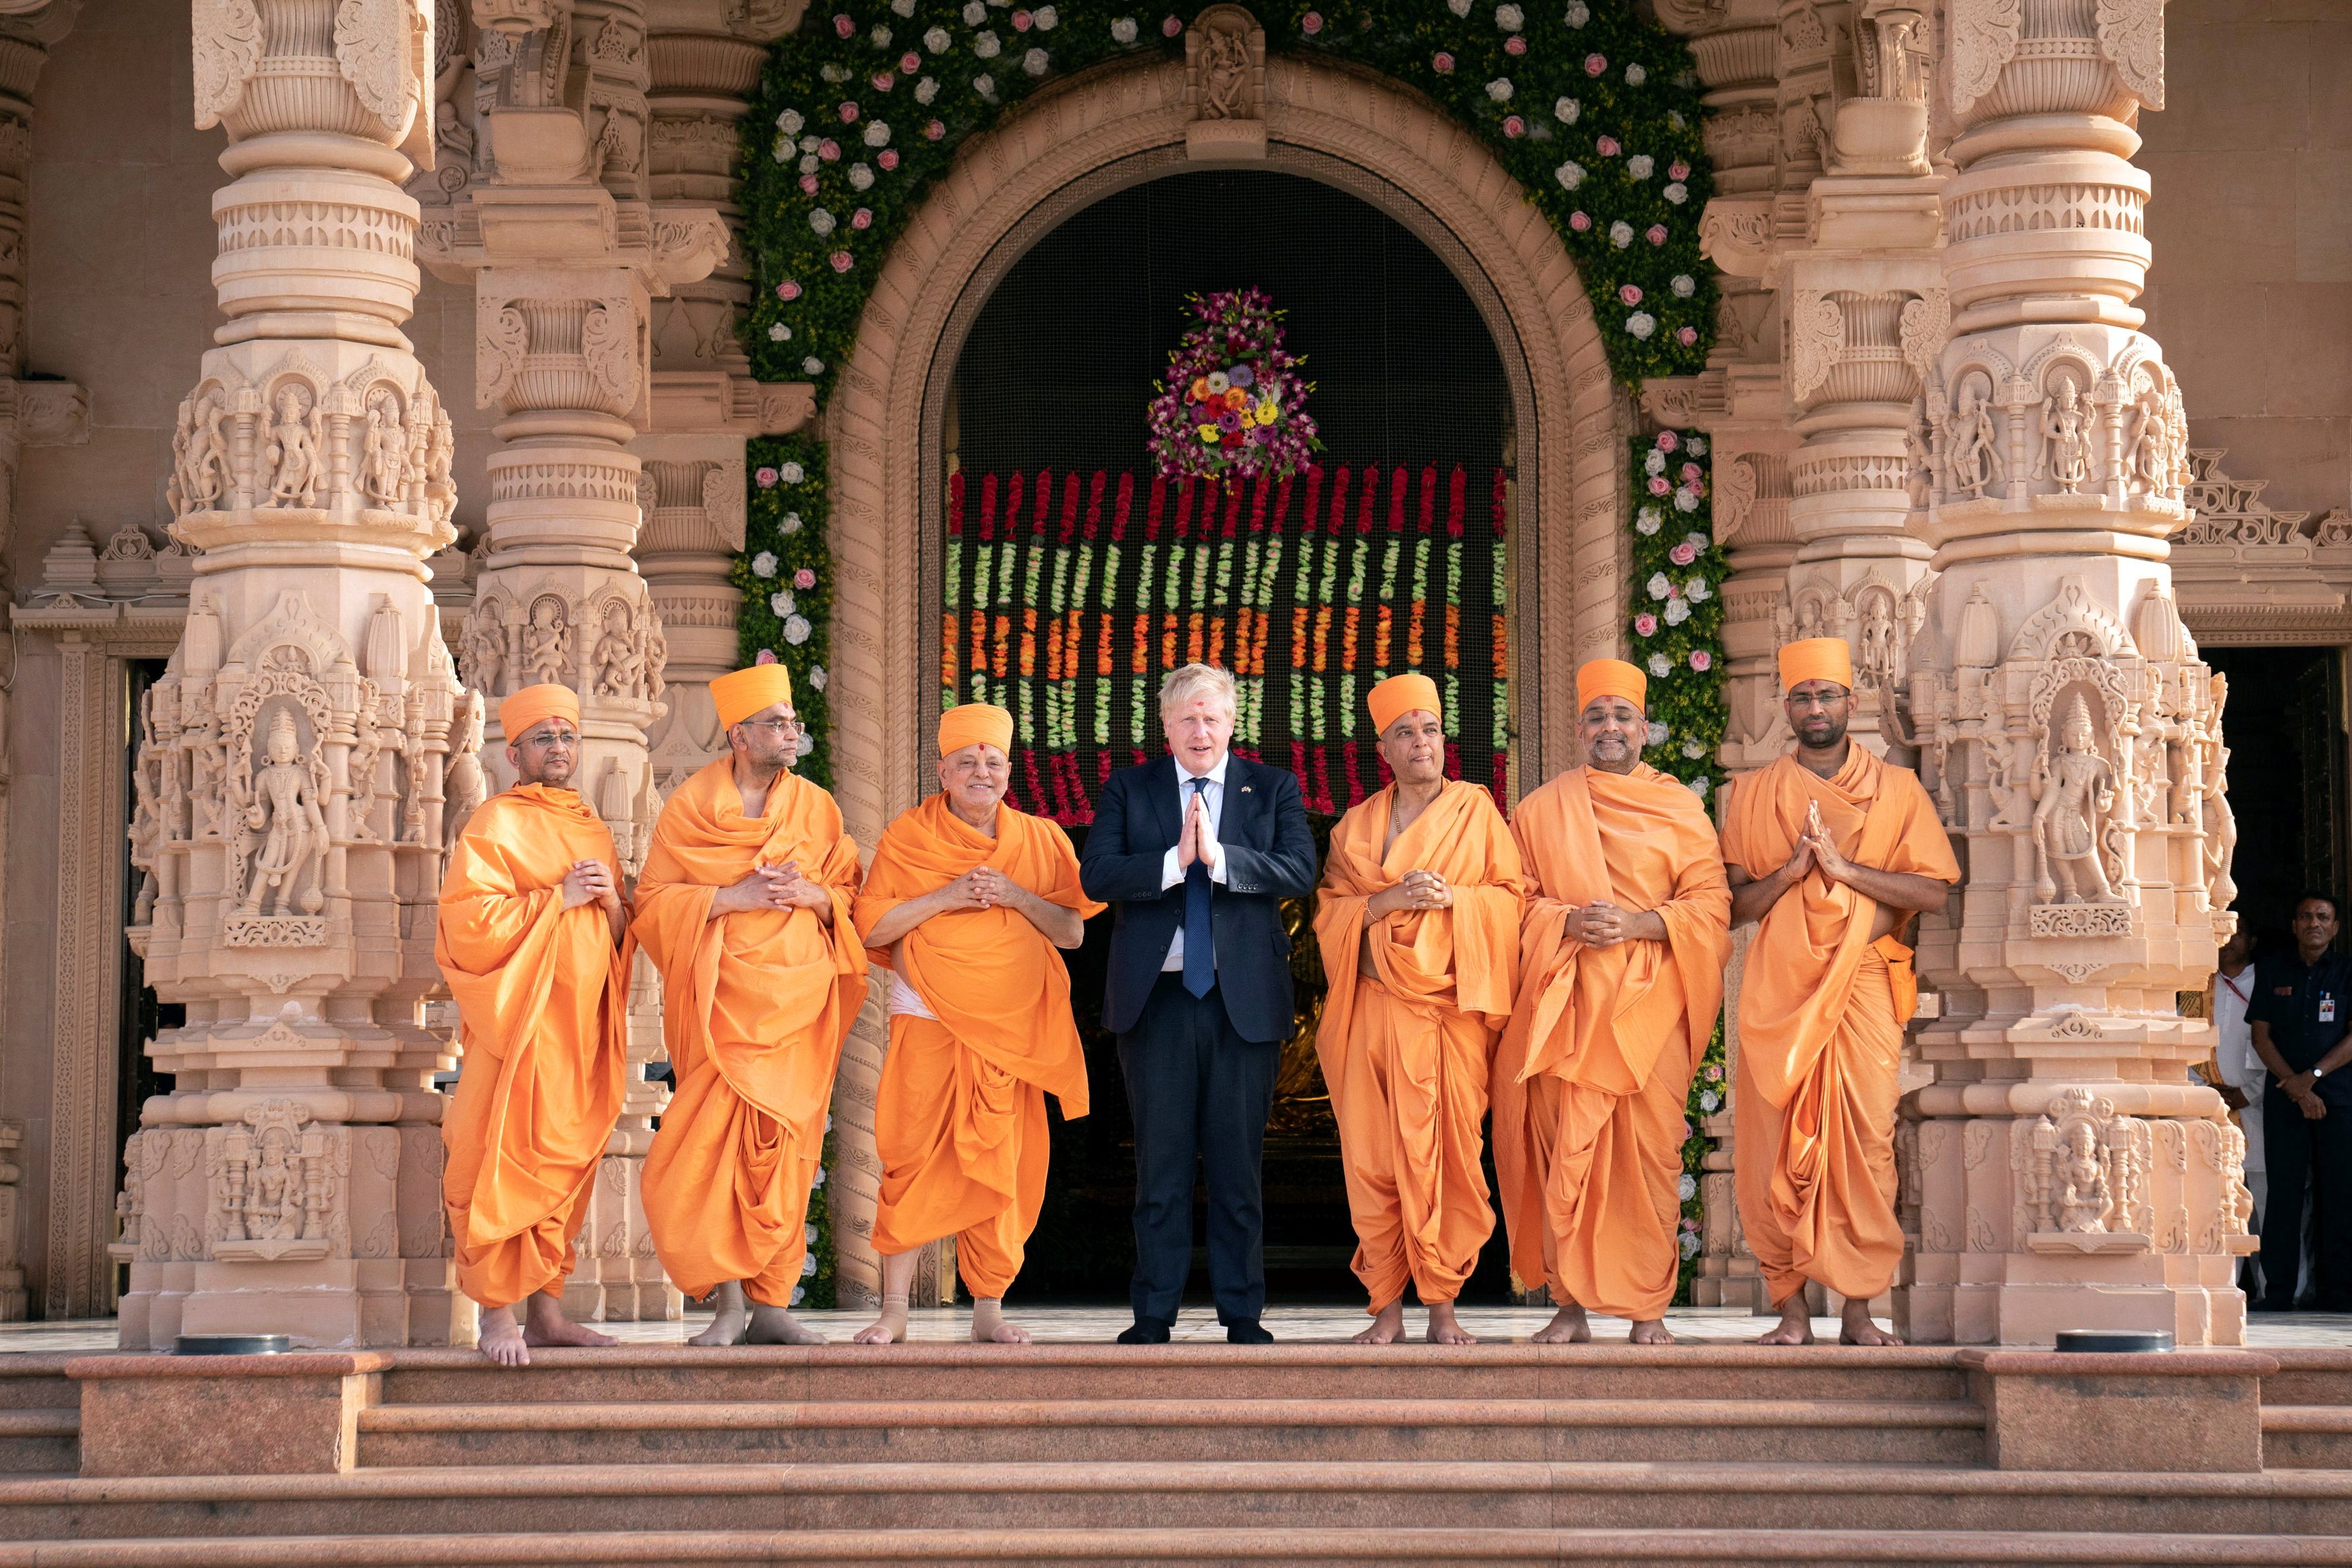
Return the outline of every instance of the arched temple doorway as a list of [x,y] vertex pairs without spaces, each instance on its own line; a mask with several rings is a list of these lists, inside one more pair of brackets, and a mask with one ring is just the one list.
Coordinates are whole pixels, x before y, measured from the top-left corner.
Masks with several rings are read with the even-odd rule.
[[[1485,149],[1423,101],[1381,80],[1307,61],[1272,58],[1265,68],[1264,156],[1190,156],[1184,67],[1172,61],[1108,68],[1049,91],[969,148],[895,248],[874,292],[828,414],[839,584],[835,603],[836,794],[862,842],[930,788],[928,744],[940,700],[944,543],[953,506],[949,454],[969,470],[958,369],[994,297],[1034,250],[1089,209],[1122,199],[1149,205],[1209,169],[1213,182],[1270,181],[1351,214],[1432,279],[1450,280],[1457,318],[1485,333],[1490,403],[1508,426],[1486,435],[1485,486],[1507,465],[1508,517],[1502,547],[1508,687],[1506,782],[1543,778],[1567,763],[1572,670],[1579,658],[1617,648],[1627,413],[1613,386],[1591,307],[1564,248]],[[874,1006],[851,1039],[835,1095],[842,1184],[835,1197],[844,1301],[873,1291],[871,1105],[887,1030]],[[1183,322],[1146,316],[1129,329],[1147,339],[1139,361],[1157,372]],[[1335,1186],[1318,1228],[1332,1281],[1349,1248]],[[1277,300],[1297,331],[1314,292]],[[1097,1073],[1097,1106],[1122,1092],[1114,1071]],[[1097,1197],[1124,1231],[1115,1192]],[[1337,350],[1326,350],[1309,373],[1327,377]],[[1147,474],[1139,441],[1122,465]],[[1190,286],[1171,276],[1162,287],[1172,300]]]

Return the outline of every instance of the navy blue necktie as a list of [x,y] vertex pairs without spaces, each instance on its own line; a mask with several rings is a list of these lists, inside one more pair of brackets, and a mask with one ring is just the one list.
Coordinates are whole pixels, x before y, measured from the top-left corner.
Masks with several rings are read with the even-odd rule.
[[[1211,913],[1211,881],[1205,863],[1197,857],[1187,869],[1183,931],[1184,946],[1182,976],[1185,988],[1197,998],[1205,998],[1214,985],[1213,937]],[[1191,802],[1200,802],[1210,780],[1202,777],[1189,779],[1193,792],[1185,815],[1189,818]]]

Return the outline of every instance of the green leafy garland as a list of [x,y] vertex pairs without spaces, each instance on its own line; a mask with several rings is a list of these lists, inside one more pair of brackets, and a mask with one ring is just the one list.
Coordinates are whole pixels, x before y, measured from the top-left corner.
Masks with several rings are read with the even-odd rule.
[[730,568],[730,580],[745,595],[739,615],[739,653],[744,664],[779,662],[792,671],[794,709],[809,734],[803,746],[814,745],[793,768],[796,775],[830,789],[830,635],[834,587],[824,446],[817,439],[798,435],[753,439],[746,444],[751,482],[744,551]]
[[[1137,9],[1127,0],[1074,0],[1028,8],[1007,0],[829,0],[775,46],[748,116],[738,172],[754,288],[745,331],[755,373],[762,380],[812,382],[824,400],[850,349],[868,294],[892,246],[967,137],[989,128],[1039,87],[1115,57],[1181,54],[1186,25],[1179,13]],[[1566,244],[1594,306],[1616,379],[1631,389],[1648,377],[1698,372],[1711,337],[1714,290],[1698,252],[1697,223],[1711,187],[1701,142],[1699,90],[1686,46],[1635,14],[1630,0],[1315,0],[1265,14],[1269,48],[1351,59],[1423,92],[1490,147]]]
[[[1728,558],[1712,535],[1707,440],[1702,433],[1666,430],[1633,442],[1627,641],[1633,660],[1646,670],[1651,732],[1644,759],[1710,800],[1717,779],[1716,765],[1727,716],[1722,693],[1721,586],[1729,571]],[[1685,1107],[1687,1128],[1680,1182],[1681,1299],[1686,1300],[1703,1236],[1703,1160],[1716,1144],[1698,1129],[1725,1102],[1726,1055],[1723,1030],[1718,1019],[1695,1069]]]

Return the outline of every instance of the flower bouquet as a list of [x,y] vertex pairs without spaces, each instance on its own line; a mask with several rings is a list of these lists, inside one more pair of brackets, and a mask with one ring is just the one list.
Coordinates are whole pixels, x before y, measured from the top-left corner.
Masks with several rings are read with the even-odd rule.
[[1301,470],[1322,447],[1315,420],[1303,410],[1313,385],[1297,375],[1303,360],[1284,350],[1280,314],[1264,291],[1255,287],[1192,296],[1188,301],[1197,320],[1170,356],[1170,370],[1150,406],[1151,452],[1159,473],[1167,477],[1289,476]]

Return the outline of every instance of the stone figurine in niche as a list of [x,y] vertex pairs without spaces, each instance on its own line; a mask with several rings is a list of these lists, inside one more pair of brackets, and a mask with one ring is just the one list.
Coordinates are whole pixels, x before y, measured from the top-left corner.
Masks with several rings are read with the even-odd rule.
[[1954,414],[1954,443],[1948,465],[1952,486],[1973,498],[1981,498],[1987,486],[2003,481],[2003,466],[1996,429],[1988,405],[1990,393],[1980,391],[1978,378],[1972,375],[1962,381]]
[[646,653],[638,646],[627,604],[618,599],[608,602],[604,612],[604,627],[593,650],[597,693],[608,696],[632,699],[641,695],[646,664]]
[[291,714],[281,707],[273,715],[268,727],[265,765],[255,772],[250,786],[234,785],[241,819],[240,836],[249,855],[249,874],[239,912],[244,915],[316,915],[324,903],[318,886],[317,863],[327,844],[326,822],[317,784],[301,756],[299,730]]
[[226,413],[216,392],[206,392],[183,417],[182,426],[175,435],[174,447],[178,465],[179,510],[189,512],[212,509],[230,486],[230,451],[222,425]]
[[1880,687],[1891,685],[1895,680],[1897,657],[1895,624],[1889,599],[1883,593],[1870,593],[1865,599],[1861,637],[1859,678],[1864,685]]
[[305,1185],[299,1171],[292,1134],[282,1126],[263,1127],[257,1134],[255,1154],[247,1174],[243,1217],[244,1239],[254,1240],[289,1240],[299,1239],[303,1230]]
[[504,695],[505,639],[503,627],[487,609],[477,612],[467,627],[464,636],[469,685],[491,697]]
[[1247,117],[1247,84],[1250,68],[1249,47],[1246,36],[1237,28],[1213,26],[1203,29],[1202,39],[1202,64],[1200,114],[1205,119],[1235,119]]
[[485,710],[482,694],[473,691],[460,693],[453,733],[453,741],[445,777],[442,849],[445,859],[454,847],[471,814],[488,796],[487,784],[478,756],[484,739]]
[[398,412],[389,392],[379,392],[367,406],[362,449],[361,487],[365,494],[387,507],[397,504],[402,496],[408,440],[399,423]]
[[562,684],[567,657],[567,630],[562,601],[551,597],[541,599],[531,606],[529,622],[523,629],[522,666],[531,684]]
[[2060,1228],[2068,1232],[2091,1233],[2105,1231],[2113,1199],[2107,1173],[2100,1155],[2095,1131],[2087,1121],[2077,1121],[2068,1128],[2065,1155],[2058,1162]]
[[2042,423],[2042,449],[2034,472],[2037,477],[2049,477],[2063,493],[2075,494],[2091,476],[2092,454],[2088,425],[2091,412],[2070,377],[2061,376],[2056,390],[2043,401]]
[[272,468],[271,497],[278,505],[308,507],[315,505],[319,485],[323,476],[320,454],[324,440],[322,411],[301,387],[288,384],[278,393],[267,458]]
[[2133,421],[2125,459],[2125,467],[2150,495],[2167,490],[2171,466],[2168,421],[2160,398],[2152,391],[2144,394],[2134,407]]
[[2079,692],[2072,697],[2056,737],[2056,752],[2039,764],[2033,828],[2038,863],[2037,897],[2039,902],[2115,904],[2124,902],[2112,889],[2101,862],[2098,821],[2113,809],[2116,780],[2114,768],[2099,751],[2086,703]]

